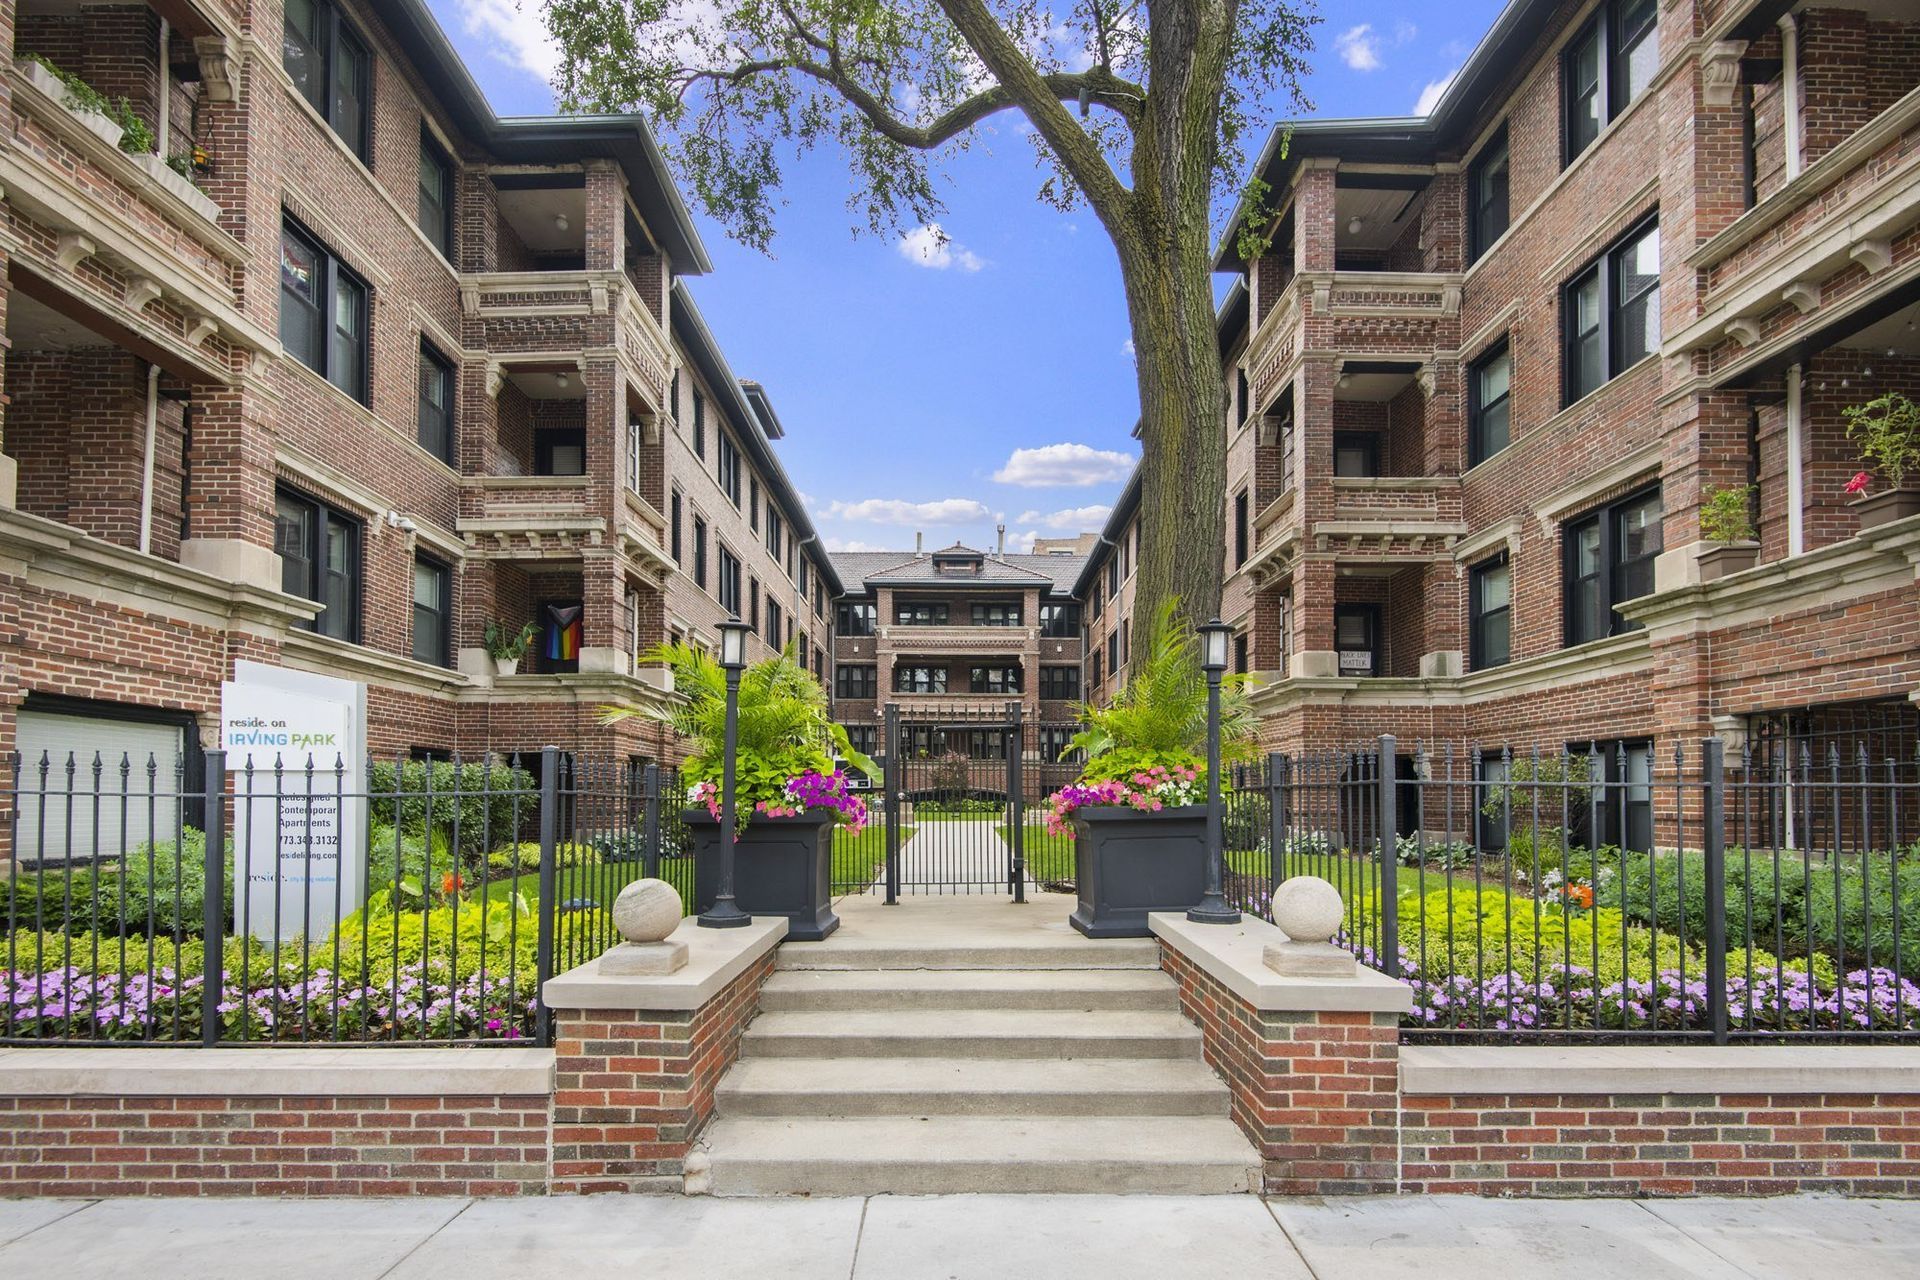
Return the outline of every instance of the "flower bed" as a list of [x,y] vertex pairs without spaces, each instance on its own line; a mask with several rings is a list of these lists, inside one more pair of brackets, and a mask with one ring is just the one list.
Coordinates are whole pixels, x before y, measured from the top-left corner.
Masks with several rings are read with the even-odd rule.
[[1071,837],[1073,811],[1086,806],[1126,806],[1146,813],[1205,803],[1206,797],[1204,774],[1189,764],[1177,763],[1171,766],[1152,764],[1125,776],[1071,784],[1052,793],[1047,799],[1043,819],[1049,835]]
[[[871,817],[864,801],[849,791],[846,774],[838,768],[826,773],[810,769],[785,781],[778,797],[754,800],[752,812],[768,817],[798,817],[812,810],[827,810],[836,815],[836,820],[855,835],[864,830]],[[721,819],[721,786],[707,779],[693,785],[689,791],[691,801],[706,808],[716,822]]]

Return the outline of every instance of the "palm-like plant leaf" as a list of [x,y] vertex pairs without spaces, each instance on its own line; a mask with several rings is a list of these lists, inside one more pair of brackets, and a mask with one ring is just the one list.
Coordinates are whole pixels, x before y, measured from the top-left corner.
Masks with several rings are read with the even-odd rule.
[[[1155,612],[1140,662],[1109,706],[1081,705],[1077,715],[1083,727],[1069,743],[1068,751],[1083,751],[1091,761],[1116,751],[1133,751],[1161,757],[1204,757],[1206,750],[1207,682],[1201,666],[1198,635],[1182,616],[1177,599],[1170,598]],[[1221,714],[1222,757],[1226,761],[1244,760],[1254,755],[1258,724],[1249,701],[1246,675],[1229,674],[1222,679]]]

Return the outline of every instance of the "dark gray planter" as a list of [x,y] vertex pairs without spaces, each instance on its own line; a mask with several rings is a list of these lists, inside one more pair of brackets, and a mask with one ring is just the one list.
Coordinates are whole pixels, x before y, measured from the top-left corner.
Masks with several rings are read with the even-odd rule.
[[1146,916],[1157,911],[1185,911],[1197,904],[1204,893],[1206,865],[1206,806],[1188,806],[1146,813],[1126,806],[1089,806],[1075,810],[1077,907],[1069,919],[1074,928],[1088,937],[1151,937]]
[[[755,816],[734,845],[736,902],[742,911],[753,916],[782,915],[789,920],[788,942],[823,940],[841,925],[831,907],[831,859],[835,824],[831,813],[809,814],[796,817]],[[686,810],[684,819],[691,831],[695,866],[695,910],[703,911],[710,907],[718,890],[721,824],[703,808]]]

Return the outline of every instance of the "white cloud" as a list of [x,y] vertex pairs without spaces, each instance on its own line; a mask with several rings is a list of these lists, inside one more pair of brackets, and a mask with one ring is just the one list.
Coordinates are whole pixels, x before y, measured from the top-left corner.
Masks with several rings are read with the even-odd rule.
[[952,498],[920,502],[874,498],[851,503],[836,501],[829,503],[825,514],[831,518],[867,523],[908,526],[915,525],[948,525],[987,518],[990,513],[985,504],[973,499]]
[[1032,552],[1035,539],[1041,536],[1038,530],[1031,530],[1024,532],[1010,531],[1007,535],[1007,551],[1016,554],[1028,554]]
[[847,539],[830,536],[824,539],[825,548],[831,552],[877,552],[897,549],[856,539]]
[[1022,524],[1037,524],[1049,530],[1062,531],[1079,531],[1102,526],[1112,509],[1109,505],[1095,504],[1045,513],[1033,509],[1018,516],[1018,522]]
[[1457,69],[1438,79],[1428,82],[1423,88],[1413,109],[1413,115],[1422,116],[1430,115],[1457,74]]
[[521,3],[517,0],[457,0],[457,6],[465,31],[470,35],[482,37],[491,42],[493,55],[549,83],[559,65],[560,51],[543,18],[540,6]]
[[957,267],[966,272],[976,272],[985,265],[985,261],[950,238],[939,224],[935,223],[916,228],[903,234],[896,247],[902,257],[918,266],[941,270]]
[[1380,68],[1380,42],[1370,23],[1362,23],[1347,30],[1334,39],[1334,49],[1349,68],[1360,71],[1371,71]]
[[1124,480],[1134,465],[1134,458],[1127,453],[1095,449],[1084,444],[1060,443],[1029,449],[1016,449],[993,478],[996,482],[1023,487],[1054,487],[1083,486]]
[[1123,342],[1121,350],[1123,355],[1129,359],[1134,359],[1136,354],[1135,342],[1130,338]]

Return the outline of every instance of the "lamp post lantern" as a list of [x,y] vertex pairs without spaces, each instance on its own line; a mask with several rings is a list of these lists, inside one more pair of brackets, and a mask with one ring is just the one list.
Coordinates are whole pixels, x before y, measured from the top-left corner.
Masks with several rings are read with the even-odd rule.
[[744,927],[750,923],[751,917],[740,910],[735,900],[735,810],[738,692],[750,628],[734,615],[719,626],[720,642],[720,663],[725,673],[726,686],[724,743],[722,771],[718,882],[714,901],[698,920],[700,926],[712,928]]
[[1225,875],[1222,819],[1220,702],[1222,677],[1227,667],[1232,629],[1216,618],[1197,629],[1201,643],[1201,665],[1208,683],[1207,734],[1207,815],[1206,824],[1207,858],[1205,887],[1201,901],[1187,912],[1190,921],[1217,924],[1237,924],[1241,914],[1226,901],[1224,890]]

